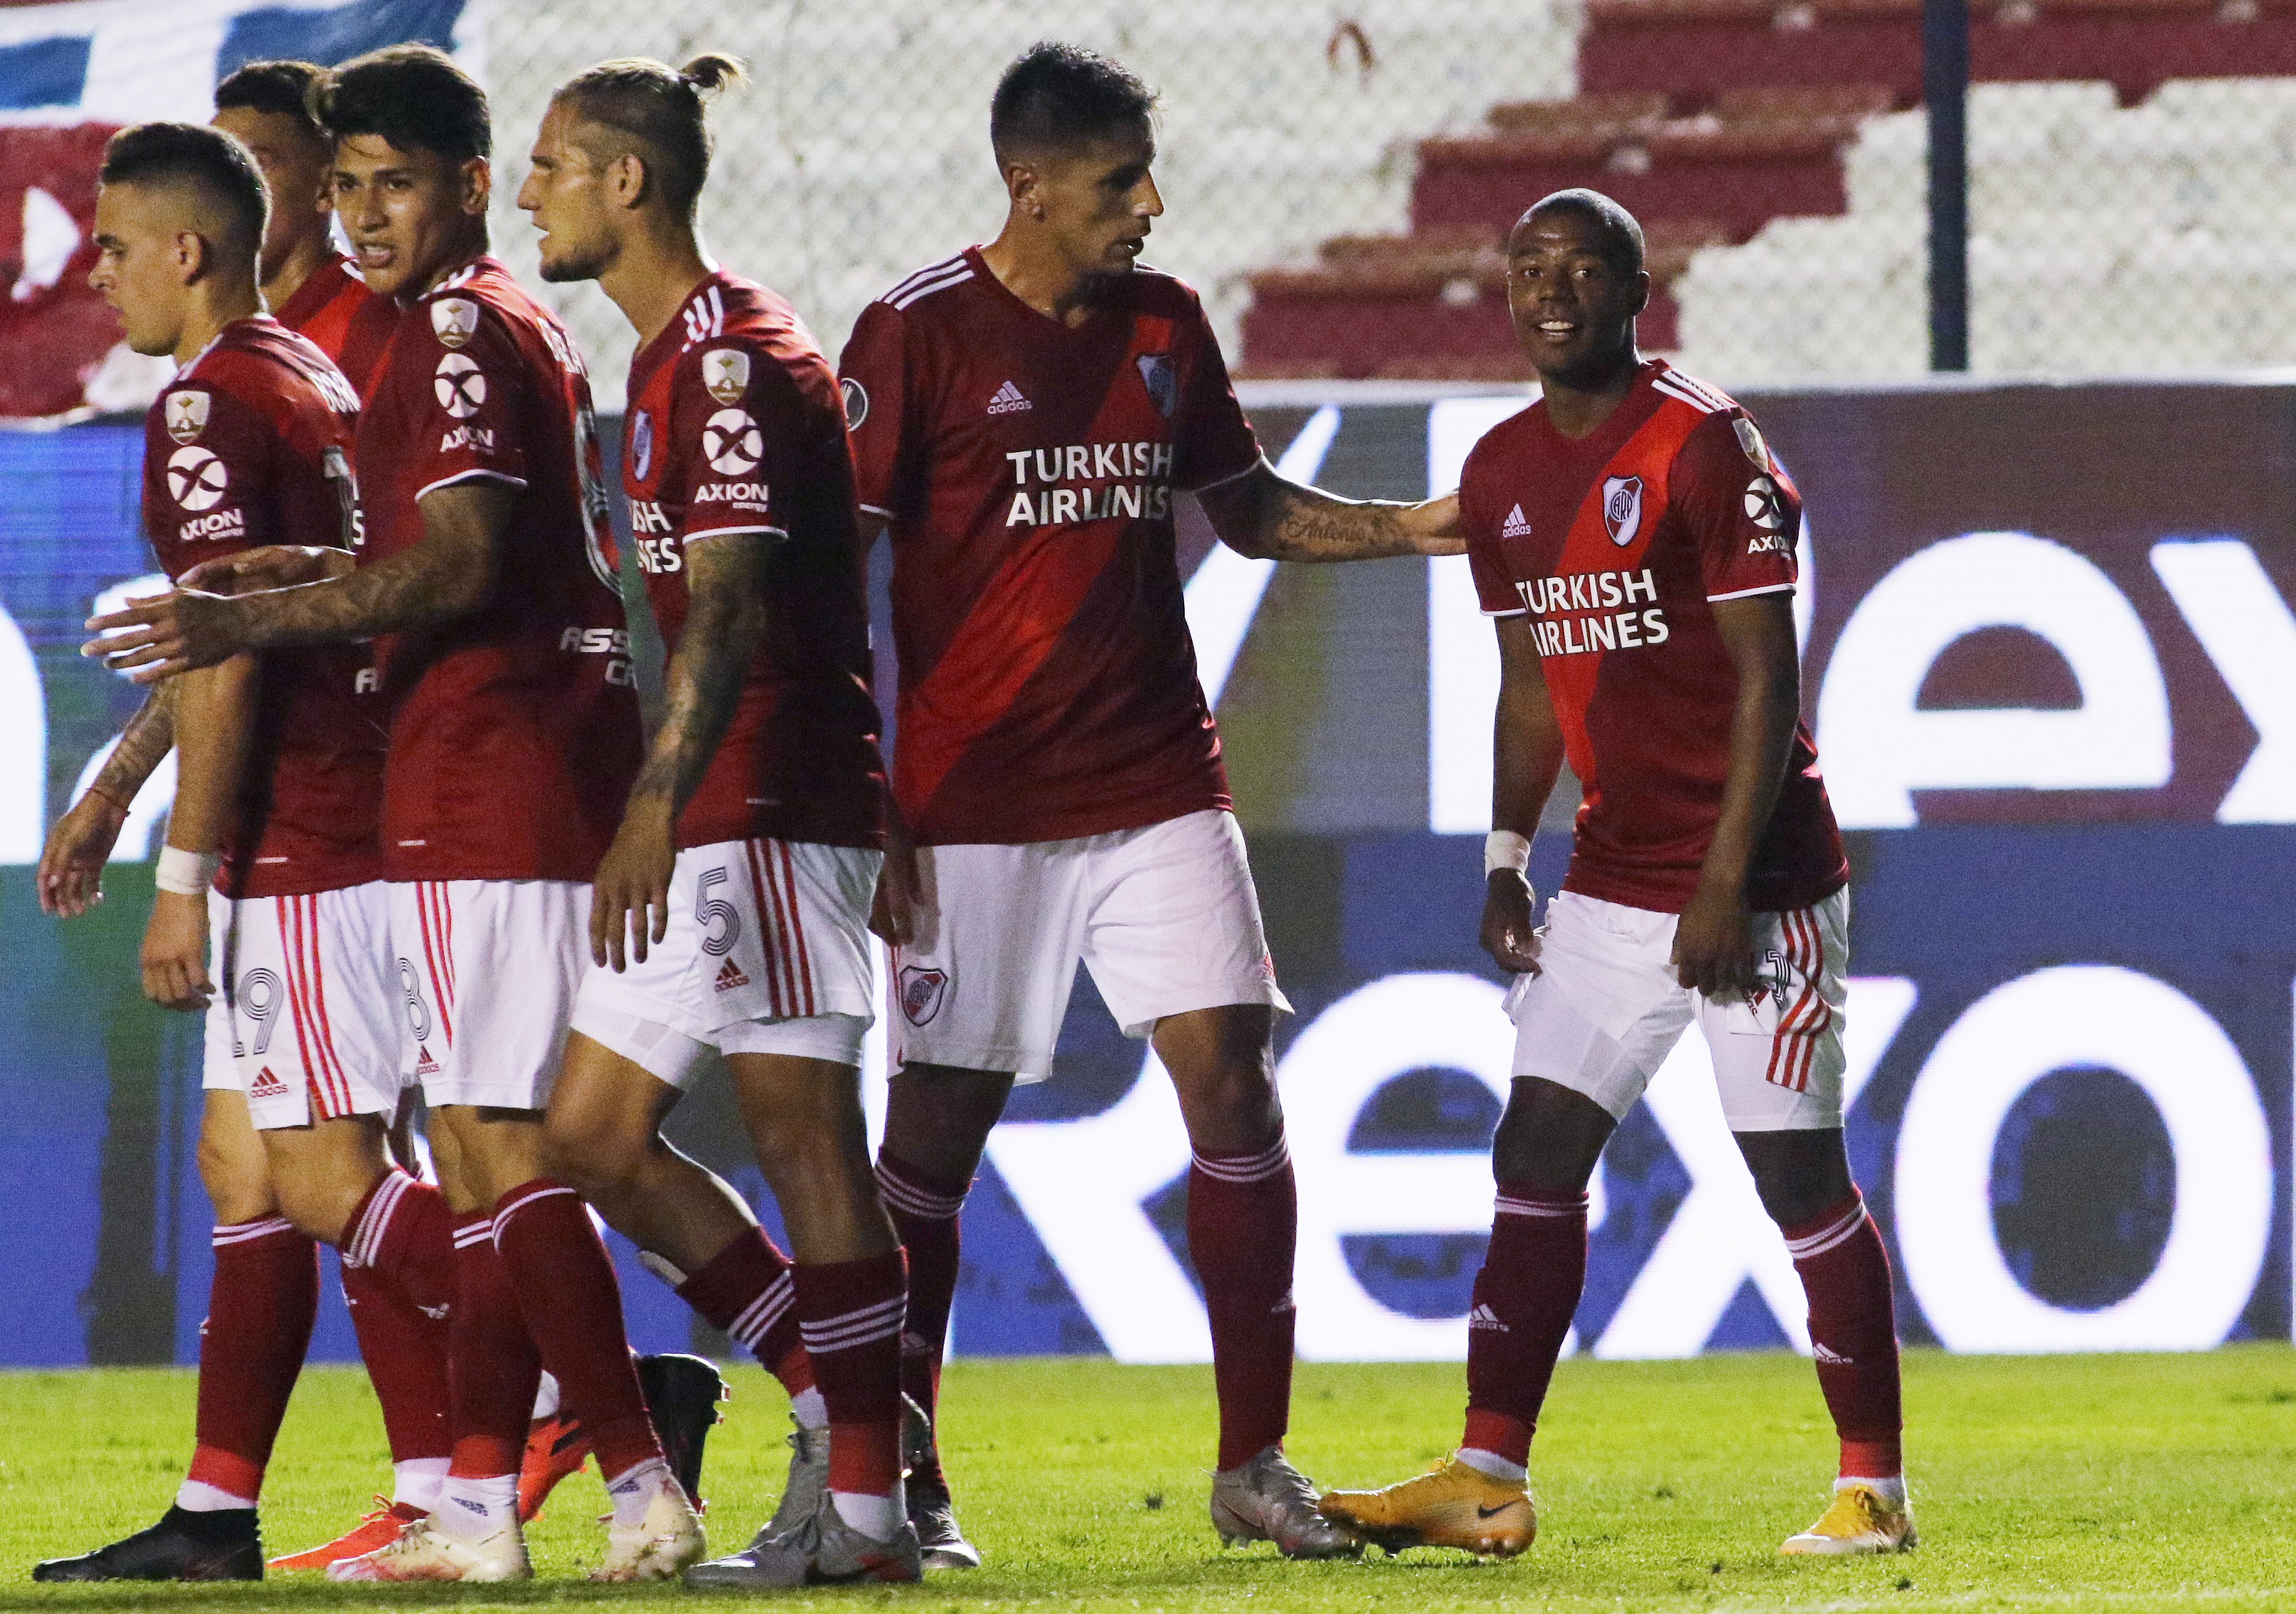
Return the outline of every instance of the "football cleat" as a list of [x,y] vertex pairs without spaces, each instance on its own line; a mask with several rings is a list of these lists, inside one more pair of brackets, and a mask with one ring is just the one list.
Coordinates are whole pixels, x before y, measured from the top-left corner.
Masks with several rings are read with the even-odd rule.
[[1316,1488],[1285,1458],[1279,1446],[1268,1446],[1240,1467],[1214,1474],[1210,1505],[1211,1522],[1225,1546],[1271,1539],[1284,1556],[1298,1559],[1324,1559],[1359,1554],[1362,1544],[1317,1513]]
[[788,1588],[809,1585],[917,1582],[922,1577],[921,1551],[915,1528],[904,1518],[891,1538],[882,1540],[867,1536],[846,1523],[824,1491],[813,1515],[791,1530],[757,1541],[741,1554],[700,1565],[686,1573],[687,1585],[730,1589]]
[[265,1563],[254,1508],[194,1512],[171,1506],[157,1524],[83,1556],[37,1562],[30,1576],[35,1582],[152,1581],[260,1581]]
[[582,1470],[592,1450],[586,1432],[571,1415],[563,1412],[532,1421],[522,1457],[518,1488],[518,1511],[521,1524],[538,1517],[548,1496],[562,1481]]
[[1335,1491],[1325,1495],[1319,1504],[1320,1514],[1360,1540],[1394,1552],[1419,1545],[1456,1547],[1481,1556],[1513,1557],[1530,1546],[1538,1533],[1535,1504],[1526,1487],[1486,1474],[1454,1457],[1421,1476],[1374,1491]]
[[1783,1542],[1779,1549],[1781,1555],[1854,1555],[1909,1551],[1918,1544],[1909,1503],[1892,1501],[1868,1485],[1855,1482],[1838,1487],[1827,1509],[1811,1527]]
[[721,1420],[718,1406],[729,1395],[719,1370],[707,1359],[681,1352],[641,1356],[637,1363],[637,1373],[652,1421],[669,1468],[678,1479],[694,1512],[704,1511],[700,1485],[706,1438],[710,1429]]
[[616,1583],[669,1579],[706,1557],[703,1528],[682,1487],[658,1477],[651,1482],[654,1490],[642,1521],[627,1528],[609,1521],[607,1554],[589,1577],[593,1581]]
[[955,1518],[949,1488],[939,1462],[931,1419],[913,1398],[904,1396],[903,1454],[907,1518],[919,1537],[922,1567],[963,1569],[980,1567],[980,1551],[964,1537]]
[[454,1581],[484,1583],[529,1579],[532,1573],[521,1528],[515,1521],[505,1522],[484,1538],[465,1539],[439,1528],[427,1519],[409,1523],[391,1543],[359,1557],[337,1561],[326,1570],[330,1581],[377,1582]]
[[426,1519],[426,1512],[410,1503],[394,1502],[377,1495],[375,1510],[365,1514],[349,1532],[320,1546],[270,1560],[267,1568],[284,1572],[323,1570],[336,1561],[364,1555],[393,1542],[408,1524]]
[[711,1572],[728,1566],[749,1567],[752,1555],[775,1538],[799,1529],[811,1520],[827,1492],[829,1430],[824,1426],[808,1429],[791,1413],[792,1432],[785,1440],[792,1451],[784,1487],[774,1514],[758,1531],[743,1552],[688,1571],[687,1579],[692,1584],[748,1585],[749,1581],[715,1579]]

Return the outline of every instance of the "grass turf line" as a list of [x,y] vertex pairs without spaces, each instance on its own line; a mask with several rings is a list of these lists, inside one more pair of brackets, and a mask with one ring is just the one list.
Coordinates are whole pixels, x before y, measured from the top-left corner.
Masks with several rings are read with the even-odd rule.
[[[1910,1458],[1923,1547],[1889,1560],[1780,1561],[1774,1548],[1822,1507],[1834,1451],[1808,1364],[1779,1352],[1663,1363],[1564,1363],[1533,1460],[1542,1534],[1529,1555],[1505,1565],[1428,1550],[1356,1563],[1287,1564],[1267,1546],[1223,1552],[1203,1511],[1214,1428],[1209,1368],[1125,1368],[1098,1359],[960,1360],[947,1370],[946,1452],[964,1523],[989,1560],[982,1571],[932,1574],[922,1588],[821,1589],[774,1599],[789,1608],[1194,1610],[2261,1610],[2296,1608],[2296,1352],[2266,1344],[2194,1356],[1972,1359],[1915,1351],[1906,1363]],[[185,1370],[0,1373],[0,1610],[193,1605],[226,1610],[448,1604],[472,1609],[667,1597],[696,1614],[758,1607],[758,1599],[582,1584],[603,1541],[595,1467],[565,1483],[530,1536],[539,1580],[510,1589],[333,1587],[310,1576],[231,1587],[32,1585],[34,1560],[83,1551],[152,1521],[170,1498],[189,1449],[194,1381]],[[1406,1477],[1449,1449],[1464,1396],[1456,1364],[1301,1366],[1291,1449],[1302,1468],[1324,1485],[1374,1486]],[[283,1432],[264,1512],[268,1550],[297,1550],[345,1528],[389,1478],[379,1419],[363,1375],[332,1367],[306,1373]],[[756,1370],[734,1371],[734,1398],[711,1439],[705,1482],[717,1546],[738,1547],[764,1516],[784,1469],[785,1398]]]

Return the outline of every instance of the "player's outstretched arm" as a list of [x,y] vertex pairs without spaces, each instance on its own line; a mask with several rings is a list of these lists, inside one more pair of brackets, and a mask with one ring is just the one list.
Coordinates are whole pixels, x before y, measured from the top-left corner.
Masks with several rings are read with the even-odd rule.
[[[1495,619],[1501,662],[1501,682],[1494,727],[1493,840],[1505,834],[1518,838],[1526,864],[1529,844],[1559,776],[1564,757],[1563,741],[1527,614]],[[1511,973],[1538,973],[1538,946],[1533,914],[1535,895],[1521,867],[1489,867],[1480,942],[1500,967]]]
[[1201,491],[1199,497],[1220,540],[1240,553],[1255,558],[1304,561],[1340,561],[1415,554],[1442,555],[1464,553],[1465,545],[1458,528],[1456,494],[1417,504],[1345,499],[1281,476],[1263,456],[1249,472]]
[[767,631],[770,561],[775,546],[788,541],[777,532],[728,532],[700,538],[684,548],[690,602],[686,623],[665,670],[664,711],[646,761],[632,788],[622,823],[595,876],[591,917],[592,953],[596,963],[622,971],[627,954],[641,963],[666,933],[676,820],[697,787],[732,718],[747,671]]
[[35,881],[43,911],[54,916],[76,919],[102,899],[101,877],[136,795],[174,744],[173,685],[152,692],[124,729],[94,781],[48,832]]
[[376,564],[308,586],[226,597],[193,590],[177,590],[88,620],[89,628],[112,635],[89,641],[82,649],[144,684],[217,663],[242,651],[366,638],[452,620],[480,608],[492,594],[520,488],[491,479],[473,479],[435,489],[421,499],[424,535],[411,549]]
[[1750,994],[1759,986],[1745,884],[1756,848],[1772,815],[1784,779],[1800,713],[1799,656],[1790,590],[1713,602],[1715,624],[1739,676],[1738,694],[1730,732],[1728,762],[1717,826],[1696,891],[1680,916],[1673,957],[1680,984],[1715,998]]
[[185,1012],[204,1011],[215,991],[206,962],[209,887],[220,849],[234,823],[243,773],[251,748],[258,673],[254,658],[242,655],[184,677],[175,695],[179,771],[177,787],[140,958],[144,995],[161,1006]]

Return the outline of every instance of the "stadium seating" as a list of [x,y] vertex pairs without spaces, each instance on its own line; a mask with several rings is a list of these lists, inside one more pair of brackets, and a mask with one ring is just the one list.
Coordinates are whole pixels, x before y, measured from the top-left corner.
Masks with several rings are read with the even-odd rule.
[[[1650,233],[1655,293],[1642,340],[1725,379],[1914,372],[1925,366],[1926,123],[1920,103],[1919,0],[1588,0],[1578,45],[1578,94],[1493,105],[1482,128],[1420,141],[1406,237],[1332,239],[1314,259],[1251,274],[1242,366],[1248,374],[1513,376],[1519,370],[1505,318],[1496,247],[1523,204],[1554,188],[1593,184],[1635,209]],[[2005,0],[1976,8],[1969,103],[1973,362],[1979,369],[2185,370],[2296,360],[2296,332],[2275,295],[2289,164],[2296,153],[2296,0]],[[2138,342],[2106,310],[2142,284],[2165,285],[2170,258],[2187,279],[2172,340],[2155,326]]]

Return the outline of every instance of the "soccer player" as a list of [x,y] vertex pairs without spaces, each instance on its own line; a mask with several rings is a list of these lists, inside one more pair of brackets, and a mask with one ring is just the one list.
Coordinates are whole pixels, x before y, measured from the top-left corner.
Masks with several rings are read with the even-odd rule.
[[[1804,1283],[1820,1384],[1841,1439],[1841,1475],[1824,1516],[1781,1548],[1791,1554],[1882,1552],[1915,1544],[1900,1460],[1898,1363],[1888,1258],[1850,1174],[1843,1147],[1841,1021],[1848,922],[1847,862],[1800,710],[1792,594],[1800,498],[1745,411],[1710,386],[1636,352],[1634,324],[1650,292],[1639,227],[1614,201],[1589,191],[1562,191],[1535,204],[1511,233],[1506,282],[1517,339],[1541,379],[1542,400],[1487,433],[1464,466],[1460,512],[1483,610],[1495,618],[1502,665],[1482,945],[1515,979],[1506,1004],[1518,1030],[1513,1094],[1494,1140],[1495,1223],[1468,1326],[1468,1411],[1459,1449],[1440,1470],[1382,1490],[1329,1495],[1322,1511],[1366,1541],[1513,1555],[1537,1531],[1525,1468],[1537,1417],[1584,1283],[1588,1181],[1605,1143],[1692,1020],[1708,1039],[1725,1116]],[[1567,879],[1535,930],[1528,840],[1566,757],[1585,788]]]
[[[882,856],[883,791],[849,454],[836,376],[785,300],[709,264],[693,218],[710,152],[704,97],[742,73],[733,58],[706,53],[679,70],[652,61],[610,61],[559,88],[542,123],[521,201],[541,231],[542,274],[554,282],[594,279],[637,329],[622,468],[640,565],[668,652],[664,717],[596,880],[590,919],[594,966],[577,998],[565,1068],[549,1110],[554,1163],[708,1320],[748,1343],[792,1392],[797,1458],[779,1510],[747,1553],[692,1571],[693,1583],[755,1586],[919,1577],[919,1548],[902,1501],[899,1372],[906,1265],[872,1176],[857,1069],[875,996],[867,924]],[[710,1048],[720,1052],[798,1259],[784,1261],[734,1190],[664,1142],[659,1127]]]
[[[429,1350],[425,1381],[396,1397],[389,1364],[377,1365],[403,1495],[444,1477],[441,1441],[445,1341],[423,1307],[444,1307],[451,1263],[439,1196],[390,1167],[382,1135],[400,1091],[398,996],[375,829],[385,747],[375,681],[363,652],[332,647],[239,657],[178,681],[168,706],[181,772],[141,960],[145,994],[164,1006],[208,1014],[201,1169],[217,1208],[212,1301],[202,1331],[197,1450],[175,1505],[159,1525],[91,1554],[37,1566],[40,1580],[260,1578],[263,1566],[255,1507],[270,1452],[307,1348],[317,1302],[316,1238],[338,1244],[369,1309]],[[194,125],[156,123],[125,130],[110,143],[100,175],[94,286],[119,310],[127,340],[138,352],[172,354],[182,367],[147,414],[144,511],[147,536],[169,574],[255,545],[292,542],[344,554],[359,541],[350,455],[358,404],[349,383],[318,348],[264,314],[255,274],[266,215],[265,187],[250,154],[228,135]],[[406,1200],[402,1237],[387,1251],[348,1241],[362,1204],[379,1196]]]
[[[897,938],[898,1058],[878,1172],[912,1266],[904,1388],[930,1405],[957,1271],[957,1214],[1013,1082],[1046,1075],[1079,958],[1128,1035],[1148,1037],[1174,1080],[1193,1144],[1187,1233],[1212,1331],[1221,1425],[1210,1515],[1225,1540],[1274,1539],[1289,1556],[1332,1556],[1356,1544],[1315,1514],[1312,1487],[1283,1456],[1292,1356],[1296,1195],[1271,1069],[1272,1018],[1288,1005],[1278,989],[1209,709],[1199,686],[1175,556],[1173,498],[1195,493],[1223,541],[1248,555],[1325,561],[1454,551],[1452,504],[1351,504],[1280,479],[1260,454],[1194,292],[1137,260],[1162,203],[1152,176],[1153,93],[1122,66],[1071,45],[1039,45],[1010,65],[993,95],[989,135],[1010,202],[998,238],[917,272],[864,310],[841,361],[864,512],[890,527],[900,685],[893,795],[915,852],[892,847],[882,919]],[[926,1451],[908,1483],[928,1563],[969,1561],[936,1455]]]
[[246,64],[218,83],[214,125],[234,135],[254,153],[265,177],[272,205],[258,270],[264,299],[276,319],[321,346],[365,397],[382,352],[398,322],[398,305],[368,288],[332,239],[332,145],[310,109],[310,92],[325,70],[304,61],[269,61]]
[[[406,309],[358,430],[365,476],[366,563],[301,586],[226,598],[182,590],[95,624],[135,628],[113,643],[143,679],[209,665],[237,650],[385,635],[385,692],[394,700],[381,830],[414,1076],[422,1083],[456,1249],[450,1327],[453,1459],[439,1506],[383,1549],[331,1567],[336,1578],[499,1580],[529,1576],[515,1487],[539,1371],[546,1364],[595,1450],[614,1508],[597,1579],[658,1578],[701,1556],[702,1531],[651,1426],[623,1333],[614,1272],[583,1205],[546,1173],[542,1123],[586,950],[589,882],[613,833],[640,756],[637,711],[585,371],[570,336],[487,252],[491,119],[484,92],[442,52],[399,45],[346,63],[322,86],[317,110],[333,141],[335,201],[368,284]],[[273,553],[267,581],[310,577]],[[612,1342],[613,1349],[569,1349],[585,1331]]]

